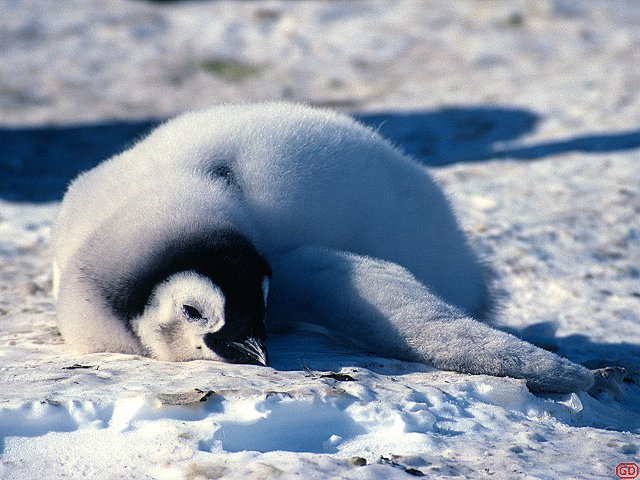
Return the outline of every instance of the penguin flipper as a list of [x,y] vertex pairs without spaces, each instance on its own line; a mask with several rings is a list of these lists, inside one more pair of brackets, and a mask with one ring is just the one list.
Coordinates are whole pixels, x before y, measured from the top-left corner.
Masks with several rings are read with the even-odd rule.
[[593,383],[593,373],[588,369],[478,321],[440,299],[406,269],[394,263],[360,255],[313,246],[304,246],[271,259],[273,274],[271,292],[267,309],[267,319],[281,328],[297,321],[314,322],[345,335],[357,343],[373,349],[376,353],[404,360],[427,363],[441,369],[464,373],[511,377],[525,379],[529,388],[536,391],[568,392],[589,390]]

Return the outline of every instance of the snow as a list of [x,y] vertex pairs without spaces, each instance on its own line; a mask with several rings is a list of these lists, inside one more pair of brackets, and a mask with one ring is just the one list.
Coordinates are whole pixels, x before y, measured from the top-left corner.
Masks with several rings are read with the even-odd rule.
[[[151,2],[127,0],[48,3],[30,0],[1,0],[0,43],[0,406],[0,478],[403,478],[420,473],[438,478],[614,478],[617,463],[638,461],[640,444],[640,95],[640,8],[634,1],[447,2],[425,1],[371,2]],[[336,107],[353,114],[427,164],[450,197],[475,248],[492,264],[501,284],[502,307],[498,321],[502,327],[592,368],[615,365],[626,367],[621,395],[532,395],[520,380],[461,375],[354,351],[314,330],[273,336],[269,341],[272,366],[267,368],[200,362],[180,364],[115,354],[71,355],[64,347],[56,328],[55,306],[50,292],[50,227],[66,183],[77,172],[130,145],[160,119],[214,103],[276,98],[295,100]]]

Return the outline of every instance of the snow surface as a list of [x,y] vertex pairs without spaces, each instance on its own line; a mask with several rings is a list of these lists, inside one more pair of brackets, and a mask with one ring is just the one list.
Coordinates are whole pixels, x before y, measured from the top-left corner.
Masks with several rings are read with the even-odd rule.
[[[0,478],[408,478],[421,473],[436,478],[614,478],[617,463],[639,461],[640,439],[640,28],[640,6],[632,0],[579,2],[567,0],[497,2],[477,1],[317,2],[189,2],[0,0]],[[474,246],[492,264],[502,286],[503,306],[499,321],[503,328],[593,368],[620,364],[627,369],[617,401],[612,394],[532,395],[520,380],[453,374],[360,352],[333,342],[320,332],[297,332],[270,338],[271,368],[199,362],[176,364],[114,354],[75,356],[66,351],[57,330],[50,271],[50,228],[66,183],[79,171],[128,146],[158,121],[176,113],[214,103],[279,98],[337,107],[370,124],[425,163],[439,166],[433,173],[447,191]]]

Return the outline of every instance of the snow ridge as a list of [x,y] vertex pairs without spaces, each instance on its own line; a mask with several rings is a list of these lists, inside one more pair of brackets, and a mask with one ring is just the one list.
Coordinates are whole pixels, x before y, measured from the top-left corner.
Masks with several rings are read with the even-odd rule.
[[[336,462],[348,462],[343,468],[357,469],[361,462],[396,475],[410,470],[424,474],[441,472],[442,466],[433,465],[429,458],[444,449],[455,451],[461,437],[477,438],[464,448],[469,455],[487,456],[475,448],[488,440],[495,443],[494,463],[509,462],[508,456],[527,458],[528,453],[574,426],[640,431],[640,418],[632,415],[620,416],[612,405],[584,394],[536,396],[528,391],[523,381],[437,372],[406,374],[412,379],[410,388],[404,381],[389,385],[386,376],[351,367],[337,373],[291,372],[300,382],[273,380],[271,391],[263,384],[263,393],[258,395],[253,389],[240,388],[218,391],[198,389],[150,395],[146,393],[108,400],[48,400],[14,403],[0,409],[0,450],[7,475],[26,461],[25,450],[32,452],[30,459],[61,476],[75,466],[97,469],[96,451],[106,458],[152,456],[152,478],[171,478],[178,473],[210,464],[211,460],[223,456],[228,464],[244,463],[249,455],[275,466],[287,455],[328,455]],[[51,466],[48,454],[53,449],[65,453],[59,464]],[[122,474],[143,474],[144,466],[132,464]],[[87,374],[78,366],[74,369],[78,382]],[[619,446],[619,450],[633,450],[634,444],[630,441]],[[576,444],[577,440],[566,434],[565,442]],[[158,452],[163,452],[172,462],[166,464]],[[459,473],[464,471],[464,461],[453,470]],[[279,373],[271,371],[269,376],[278,377]],[[559,444],[561,450],[571,446]]]

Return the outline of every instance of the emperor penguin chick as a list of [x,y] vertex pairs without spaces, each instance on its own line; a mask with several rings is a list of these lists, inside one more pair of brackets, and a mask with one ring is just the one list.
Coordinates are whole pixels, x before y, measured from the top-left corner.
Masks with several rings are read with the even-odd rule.
[[397,149],[371,129],[333,112],[283,102],[221,106],[185,114],[165,123],[136,145],[78,177],[68,188],[54,230],[55,282],[60,330],[67,343],[82,352],[108,351],[150,355],[165,360],[209,359],[230,362],[266,364],[266,327],[282,330],[303,322],[315,322],[381,355],[431,364],[438,368],[459,372],[523,378],[531,389],[561,392],[587,390],[593,383],[592,371],[483,323],[492,301],[485,268],[472,251],[447,199],[424,167]]

